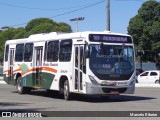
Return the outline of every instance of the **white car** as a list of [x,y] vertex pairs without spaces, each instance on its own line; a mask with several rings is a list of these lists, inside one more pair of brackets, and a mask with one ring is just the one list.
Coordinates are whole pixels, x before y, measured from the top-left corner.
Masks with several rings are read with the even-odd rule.
[[160,82],[160,71],[156,70],[152,70],[150,71],[146,71],[138,75],[137,79],[138,83],[152,84],[156,84],[154,83],[159,84]]

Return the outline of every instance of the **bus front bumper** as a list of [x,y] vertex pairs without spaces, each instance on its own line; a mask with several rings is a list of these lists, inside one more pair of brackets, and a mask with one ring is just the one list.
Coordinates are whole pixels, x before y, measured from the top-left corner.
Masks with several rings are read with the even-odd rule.
[[94,85],[90,83],[86,83],[86,94],[92,94],[107,95],[111,95],[126,94],[134,94],[135,86],[135,84],[134,84],[127,86],[122,86],[124,87],[120,86],[108,86]]

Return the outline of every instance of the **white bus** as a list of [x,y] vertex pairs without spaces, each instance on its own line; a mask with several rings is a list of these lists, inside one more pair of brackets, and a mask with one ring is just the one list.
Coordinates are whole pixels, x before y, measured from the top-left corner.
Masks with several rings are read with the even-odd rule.
[[6,41],[5,45],[4,60],[4,79],[6,83],[11,84],[17,86],[17,91],[21,94],[29,92],[33,89],[44,89],[48,90],[58,91],[64,95],[64,99],[69,100],[73,93],[82,94],[106,96],[124,94],[133,94],[135,89],[135,63],[134,46],[132,38],[128,35],[120,34],[119,34],[106,31],[102,32],[88,32],[66,33],[56,33],[56,32],[41,34],[32,35],[27,38],[21,39],[10,40]]

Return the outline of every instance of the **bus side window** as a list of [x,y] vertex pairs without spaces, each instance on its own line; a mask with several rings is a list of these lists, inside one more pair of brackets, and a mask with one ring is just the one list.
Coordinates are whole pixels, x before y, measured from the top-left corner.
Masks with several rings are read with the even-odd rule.
[[23,61],[24,51],[24,44],[17,44],[16,47],[15,60],[15,62],[22,62]]
[[72,45],[72,41],[70,38],[69,40],[65,40],[61,41],[60,46],[59,60],[63,62],[69,62],[71,58]]
[[58,61],[59,45],[59,41],[50,41],[49,43],[48,41],[47,52],[47,61],[50,62],[54,62]]
[[24,61],[27,62],[31,62],[32,61],[33,49],[33,43],[26,43],[25,48],[24,57]]
[[5,60],[7,63],[8,59],[9,47],[9,45],[6,45],[5,54]]

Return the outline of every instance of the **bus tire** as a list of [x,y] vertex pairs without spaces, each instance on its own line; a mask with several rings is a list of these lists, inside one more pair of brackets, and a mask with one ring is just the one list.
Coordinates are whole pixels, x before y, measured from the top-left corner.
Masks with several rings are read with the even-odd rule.
[[65,80],[64,85],[64,99],[66,100],[70,100],[71,99],[71,95],[69,87],[69,83],[68,80]]
[[31,92],[31,89],[23,86],[22,83],[22,77],[18,77],[17,82],[17,92],[20,94],[25,94],[29,92],[30,90]]
[[160,81],[158,79],[157,81],[156,79],[155,84],[160,84]]

